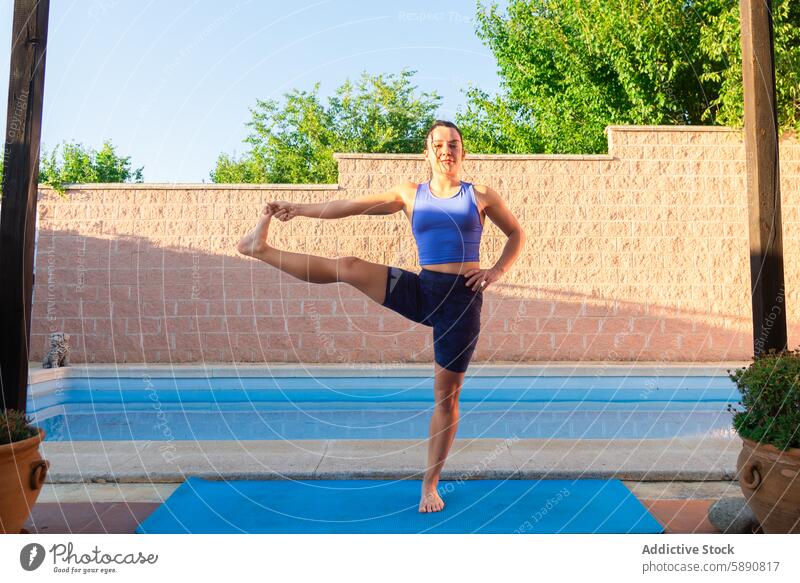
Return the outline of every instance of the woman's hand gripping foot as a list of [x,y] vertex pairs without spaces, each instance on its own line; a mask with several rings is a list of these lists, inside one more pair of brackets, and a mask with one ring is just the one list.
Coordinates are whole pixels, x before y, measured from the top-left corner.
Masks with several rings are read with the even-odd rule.
[[270,205],[266,205],[263,209],[255,228],[241,238],[237,246],[238,252],[249,257],[256,257],[269,249],[267,242],[267,238],[270,220],[273,214],[272,209]]

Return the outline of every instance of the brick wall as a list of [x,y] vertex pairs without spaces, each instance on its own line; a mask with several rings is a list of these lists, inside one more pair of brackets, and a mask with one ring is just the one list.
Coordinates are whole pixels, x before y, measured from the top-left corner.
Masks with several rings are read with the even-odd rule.
[[[554,360],[630,360],[673,361],[744,360],[752,356],[748,229],[743,132],[711,127],[643,127],[609,126],[609,155],[467,155],[462,179],[489,184],[501,193],[528,233],[527,247],[510,272],[485,293],[482,331],[473,363]],[[432,362],[431,328],[419,326],[376,304],[347,284],[307,284],[270,266],[238,256],[234,248],[239,237],[251,228],[263,203],[273,200],[321,202],[378,192],[401,180],[426,181],[429,170],[421,155],[338,154],[340,185],[89,185],[70,188],[64,197],[44,188],[40,191],[32,347],[34,361],[42,358],[50,331],[69,332],[74,362],[230,362],[375,363]],[[371,261],[418,270],[415,244],[404,214],[388,216],[358,216],[334,221],[304,218],[272,223],[270,241],[281,249],[333,257],[355,255]],[[781,145],[782,208],[790,347],[800,342],[797,308],[800,259],[797,230],[800,195],[800,143],[789,137]],[[487,219],[481,249],[482,266],[490,267],[501,253],[506,236]]]

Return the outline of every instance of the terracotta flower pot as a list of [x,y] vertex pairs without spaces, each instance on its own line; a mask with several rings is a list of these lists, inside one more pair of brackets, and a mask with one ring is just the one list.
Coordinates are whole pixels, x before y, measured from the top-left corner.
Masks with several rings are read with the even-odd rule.
[[772,534],[787,533],[800,533],[800,448],[792,448],[787,451],[782,451],[771,445],[758,443],[742,437],[743,447],[737,459],[737,474],[741,488],[750,507],[760,522],[764,533]]
[[0,445],[0,533],[9,534],[20,533],[41,491],[50,463],[42,458],[39,451],[39,446],[45,435],[44,429],[39,428],[39,434],[21,441]]

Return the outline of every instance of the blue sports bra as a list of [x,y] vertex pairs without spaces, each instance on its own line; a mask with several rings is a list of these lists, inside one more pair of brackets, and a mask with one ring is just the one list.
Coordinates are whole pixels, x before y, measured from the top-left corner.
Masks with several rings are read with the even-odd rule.
[[456,262],[479,261],[480,243],[483,227],[472,183],[461,181],[461,188],[457,194],[448,198],[437,198],[431,193],[429,181],[418,185],[412,211],[411,227],[418,247],[420,265],[436,264]]

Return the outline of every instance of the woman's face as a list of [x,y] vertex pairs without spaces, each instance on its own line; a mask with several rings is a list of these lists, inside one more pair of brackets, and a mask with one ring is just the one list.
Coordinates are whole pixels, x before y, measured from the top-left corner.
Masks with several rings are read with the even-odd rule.
[[465,154],[461,140],[457,131],[453,128],[438,126],[433,131],[429,137],[426,146],[425,155],[430,164],[434,175],[440,174],[455,178],[459,175],[461,164]]

